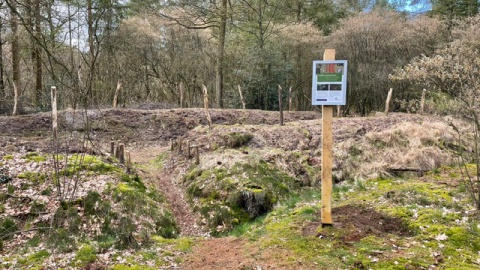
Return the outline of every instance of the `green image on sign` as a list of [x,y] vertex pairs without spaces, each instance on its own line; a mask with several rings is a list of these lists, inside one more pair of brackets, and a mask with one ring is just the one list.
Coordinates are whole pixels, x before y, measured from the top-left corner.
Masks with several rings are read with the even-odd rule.
[[320,73],[317,78],[317,81],[320,82],[342,82],[342,73]]

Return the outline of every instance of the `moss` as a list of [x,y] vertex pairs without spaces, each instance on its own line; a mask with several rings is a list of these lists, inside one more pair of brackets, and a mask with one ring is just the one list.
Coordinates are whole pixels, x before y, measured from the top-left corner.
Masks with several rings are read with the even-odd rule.
[[14,156],[12,155],[6,155],[1,158],[4,160],[13,160],[14,158]]
[[199,204],[196,208],[208,221],[208,226],[213,234],[222,233],[229,230],[238,225],[252,220],[272,210],[273,206],[278,202],[280,198],[285,198],[294,194],[299,185],[295,179],[279,170],[274,165],[262,160],[258,160],[250,163],[237,163],[229,168],[224,167],[207,170],[201,170],[193,169],[186,174],[187,184],[187,193],[191,201],[195,201]]
[[31,172],[25,172],[17,175],[18,178],[22,179],[26,179],[30,181],[34,184],[40,184],[45,183],[48,177],[46,174]]
[[103,161],[97,157],[89,155],[74,154],[68,158],[67,168],[62,171],[60,175],[72,176],[81,171],[84,171],[98,174],[121,173],[121,170],[117,167],[107,163]]
[[155,268],[147,266],[141,265],[137,265],[131,266],[123,264],[119,264],[112,266],[112,268],[110,269],[117,270],[155,270],[158,268]]
[[97,258],[95,249],[92,246],[88,245],[84,245],[76,252],[75,257],[74,265],[82,267],[88,264],[89,263],[95,262]]
[[227,146],[231,148],[237,148],[245,145],[248,144],[253,137],[253,135],[248,133],[245,133],[233,132],[228,134],[223,137],[223,141],[225,141]]
[[30,264],[39,263],[43,261],[50,256],[50,253],[46,250],[41,250],[37,252],[28,256],[26,259],[18,261],[22,264],[27,265],[25,264]]
[[36,152],[29,152],[31,153],[26,153],[28,154],[22,157],[22,158],[28,160],[26,161],[37,162],[43,162],[47,159],[45,157]]

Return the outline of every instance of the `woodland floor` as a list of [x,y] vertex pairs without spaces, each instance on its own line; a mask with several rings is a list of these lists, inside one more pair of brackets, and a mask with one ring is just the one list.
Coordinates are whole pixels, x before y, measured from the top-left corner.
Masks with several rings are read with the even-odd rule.
[[[202,132],[195,131],[195,127],[207,124],[202,109],[135,110],[121,109],[117,110],[88,111],[91,121],[91,132],[87,135],[83,131],[84,122],[80,120],[79,112],[63,111],[60,123],[61,139],[70,142],[67,151],[73,153],[81,151],[81,143],[83,136],[88,135],[94,153],[99,154],[108,152],[109,141],[124,142],[131,153],[132,160],[141,178],[156,184],[168,203],[183,237],[195,237],[196,243],[179,266],[182,269],[309,269],[299,261],[297,265],[279,263],[275,258],[285,252],[281,248],[273,246],[265,250],[246,239],[229,236],[217,238],[210,237],[200,220],[199,214],[193,211],[179,177],[187,168],[183,160],[164,162],[161,167],[152,163],[161,155],[169,152],[170,140],[180,137],[189,137],[198,144],[207,144],[209,139],[219,139],[214,132],[207,139]],[[313,112],[285,112],[286,127],[281,130],[278,126],[278,113],[274,112],[230,110],[212,110],[212,118],[214,125],[226,125],[235,128],[242,126],[250,129],[253,134],[273,132],[268,135],[261,135],[266,139],[252,142],[255,147],[272,146],[290,147],[291,142],[295,140],[296,133],[290,133],[290,129],[305,129],[312,134],[307,146],[318,147],[321,130],[319,123],[319,115]],[[409,237],[411,233],[400,218],[391,217],[379,212],[372,208],[355,205],[344,205],[333,209],[335,220],[334,227],[342,229],[342,245],[349,246],[368,236],[383,237],[389,235]],[[53,147],[50,138],[50,113],[10,117],[0,117],[0,156],[20,152],[35,152],[49,153]],[[403,114],[394,114],[389,117],[382,116],[365,118],[335,118],[334,138],[336,142],[355,140],[368,132],[381,131],[400,123],[424,121],[422,116]],[[318,214],[318,220],[305,223],[301,230],[305,237],[313,236],[322,239],[329,239],[335,237],[327,232],[319,232],[320,223]],[[261,126],[272,126],[269,131]],[[355,268],[362,269],[361,263]]]

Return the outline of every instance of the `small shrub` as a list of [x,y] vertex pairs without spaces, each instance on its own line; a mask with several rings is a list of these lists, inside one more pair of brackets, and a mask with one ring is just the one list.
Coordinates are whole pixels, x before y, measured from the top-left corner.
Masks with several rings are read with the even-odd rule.
[[55,248],[62,252],[70,252],[75,249],[75,241],[70,237],[70,233],[66,229],[62,228],[58,228],[58,229],[53,230],[48,239],[48,244],[53,248]]
[[44,211],[45,211],[46,207],[45,204],[42,203],[37,201],[33,201],[33,202],[30,208],[30,213],[40,213]]
[[100,194],[96,191],[89,191],[89,193],[85,197],[83,200],[85,214],[90,215],[94,215],[96,211],[95,212],[95,207],[101,199],[101,198]]
[[13,233],[17,231],[18,229],[18,227],[14,220],[13,220],[9,218],[3,218],[5,219],[0,219],[0,240],[7,240],[12,238],[13,237]]
[[118,228],[116,232],[117,234],[117,238],[116,247],[122,249],[130,247],[136,247],[137,245],[135,238],[133,236],[133,232],[134,232],[136,228],[135,224],[131,219],[130,217],[121,217],[119,223]]
[[5,167],[4,167],[0,167],[0,184],[4,184],[9,182],[13,179],[9,176],[8,171]]

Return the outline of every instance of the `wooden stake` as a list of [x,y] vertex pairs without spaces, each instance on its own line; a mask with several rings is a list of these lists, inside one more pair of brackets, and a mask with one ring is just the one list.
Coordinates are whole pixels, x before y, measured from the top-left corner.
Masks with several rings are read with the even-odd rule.
[[119,162],[122,164],[126,163],[125,162],[124,150],[125,151],[124,145],[125,144],[121,143],[119,145]]
[[184,87],[183,82],[180,82],[179,86],[180,96],[180,108],[183,108],[184,106],[184,89],[185,91]]
[[[57,103],[57,97],[56,88],[57,87],[53,86],[51,88],[51,95],[52,115],[52,126],[53,140],[56,146],[57,141],[58,127],[58,123],[57,118],[58,120]],[[15,84],[14,82],[14,86],[15,88]]]
[[199,152],[199,147],[197,146],[195,146],[195,164],[198,165],[199,165],[200,161]]
[[126,161],[127,173],[130,173],[131,171],[131,158],[130,151],[126,151],[125,156],[126,154]]
[[190,155],[191,157],[190,152],[191,152],[190,149],[190,141],[188,140],[186,140],[186,153],[187,159],[190,159]]
[[120,79],[117,83],[117,84],[114,96],[113,104],[113,108],[116,108],[117,106],[118,96],[122,86]]
[[293,111],[292,104],[293,97],[292,94],[292,86],[290,86],[289,89],[288,97],[288,101],[289,111]]
[[[333,130],[332,126],[333,120],[333,114],[334,106],[322,106],[322,172],[321,187],[322,201],[321,218],[322,226],[333,225],[331,212],[332,200],[332,175],[333,153]],[[335,60],[335,49],[325,49],[323,60]]]
[[120,147],[118,143],[115,150],[115,156],[118,160],[119,159]]
[[171,137],[170,142],[170,151],[173,151],[174,149],[174,141]]
[[420,108],[420,114],[424,114],[425,97],[426,95],[426,89],[423,89],[422,94]]
[[278,87],[278,100],[279,104],[280,120],[280,125],[283,126],[284,124],[283,108],[282,101],[282,88],[279,84]]
[[115,143],[116,142],[112,141],[110,143],[110,154],[113,156],[115,152]]
[[393,90],[394,89],[390,88],[388,93],[385,105],[385,115],[388,115],[389,111],[389,108],[392,95],[393,91]]
[[212,127],[212,122],[209,110],[209,106],[208,91],[206,86],[202,84],[202,86],[204,97],[204,108],[208,123],[210,128]]
[[[15,116],[18,114],[18,108],[19,90],[17,86],[17,82],[15,81],[13,81],[14,95],[14,105],[12,115]],[[52,99],[53,97],[53,93],[55,93],[55,99],[56,97],[56,87],[54,86],[53,85],[51,89],[52,93]],[[52,100],[52,105],[53,103],[53,98]],[[56,100],[55,102],[55,107],[56,105]],[[53,112],[53,108],[52,106],[52,110]]]
[[240,97],[240,98],[242,105],[243,110],[247,109],[246,108],[246,104],[243,96],[242,90],[240,85],[238,85],[238,89]]
[[178,138],[177,146],[178,148],[178,152],[181,153],[182,153],[182,144],[183,142],[181,138]]

